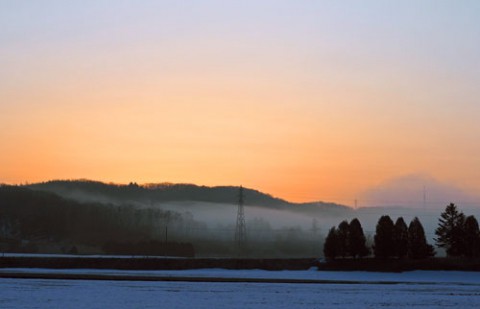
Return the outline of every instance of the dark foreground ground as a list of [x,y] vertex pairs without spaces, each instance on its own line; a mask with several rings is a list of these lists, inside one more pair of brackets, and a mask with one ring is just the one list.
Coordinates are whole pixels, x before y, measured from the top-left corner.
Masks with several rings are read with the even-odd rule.
[[397,259],[385,260],[372,258],[360,259],[347,259],[324,261],[311,258],[297,259],[253,259],[231,258],[173,258],[151,257],[97,257],[79,256],[75,257],[35,256],[6,256],[0,258],[0,268],[23,268],[68,269],[107,269],[130,270],[178,270],[214,268],[235,270],[242,269],[283,270],[305,270],[315,267],[322,271],[365,271],[388,272],[399,272],[417,270],[438,270],[461,271],[480,271],[480,259],[446,258],[433,258],[422,260],[401,260]]
[[[72,273],[32,272],[18,272],[12,271],[2,272],[0,269],[0,278],[17,279],[33,279],[56,280],[85,280],[100,281],[104,280],[115,281],[131,281],[174,282],[188,282],[192,283],[197,282],[224,283],[265,283],[288,284],[365,284],[367,283],[359,280],[333,280],[294,278],[256,278],[234,277],[209,277],[201,276],[197,277],[191,276],[154,275],[110,274]],[[397,284],[402,283],[397,281],[377,282],[368,282],[368,284]]]
[[318,269],[326,271],[366,271],[389,272],[398,272],[418,270],[431,270],[462,271],[480,271],[480,259],[454,258],[432,258],[419,260],[401,259],[387,259],[387,260],[372,258],[367,258],[363,259],[346,259],[334,260],[323,263],[317,263]]
[[131,270],[179,270],[209,268],[238,269],[286,270],[305,270],[315,266],[316,259],[264,259],[212,258],[173,258],[151,257],[81,257],[21,257],[0,257],[0,268],[41,268],[64,269],[108,269]]

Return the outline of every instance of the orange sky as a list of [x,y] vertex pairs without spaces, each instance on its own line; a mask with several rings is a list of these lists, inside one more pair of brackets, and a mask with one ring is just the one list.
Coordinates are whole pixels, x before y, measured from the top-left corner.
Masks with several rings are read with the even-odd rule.
[[349,204],[364,191],[388,179],[412,173],[424,173],[471,191],[480,190],[479,67],[478,63],[480,23],[474,18],[479,6],[461,5],[454,10],[446,4],[439,4],[435,12],[426,3],[414,10],[400,4],[394,11],[379,3],[360,10],[347,10],[334,3],[263,4],[257,8],[253,2],[239,9],[212,2],[213,11],[193,6],[185,12],[183,7],[141,1],[126,8],[124,4],[110,6],[50,3],[40,8],[33,4],[20,6],[0,4],[0,18],[9,26],[0,28],[0,85],[0,182],[14,183],[83,178],[124,183],[183,182],[207,185],[243,185],[294,201],[323,200]]

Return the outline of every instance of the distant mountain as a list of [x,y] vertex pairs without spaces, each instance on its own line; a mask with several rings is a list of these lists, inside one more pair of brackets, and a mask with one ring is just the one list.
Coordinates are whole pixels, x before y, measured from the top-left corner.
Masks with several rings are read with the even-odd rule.
[[[118,203],[121,204],[129,203],[154,204],[167,202],[186,201],[192,201],[229,204],[237,204],[239,192],[239,188],[232,186],[219,186],[213,187],[201,186],[190,184],[174,184],[166,183],[142,185],[131,183],[127,185],[123,185],[86,180],[58,180],[26,185],[30,189],[55,193],[63,197],[86,202]],[[318,214],[323,212],[336,213],[347,213],[352,209],[339,204],[319,202],[303,203],[293,203],[272,196],[253,189],[244,188],[244,200],[246,205],[261,207],[280,210]]]

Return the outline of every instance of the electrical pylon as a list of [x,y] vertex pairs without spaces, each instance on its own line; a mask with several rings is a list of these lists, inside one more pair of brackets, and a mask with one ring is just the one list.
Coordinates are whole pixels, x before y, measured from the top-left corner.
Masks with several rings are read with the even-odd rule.
[[244,213],[244,193],[243,188],[241,185],[239,189],[238,203],[237,218],[236,223],[235,238],[235,242],[239,248],[243,248],[246,242],[246,229]]

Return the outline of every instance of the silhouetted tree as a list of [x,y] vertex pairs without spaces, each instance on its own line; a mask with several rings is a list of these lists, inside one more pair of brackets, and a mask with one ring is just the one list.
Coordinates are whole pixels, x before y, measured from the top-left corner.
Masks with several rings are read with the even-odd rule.
[[408,230],[408,254],[409,258],[416,259],[422,259],[434,256],[435,254],[433,247],[427,243],[425,234],[424,229],[419,219],[416,216],[410,223]]
[[349,225],[347,221],[345,220],[340,223],[338,227],[337,233],[337,237],[338,255],[342,257],[346,257],[349,253]]
[[401,258],[406,257],[408,252],[408,229],[406,224],[403,218],[399,217],[396,221],[394,226],[393,243],[394,243],[395,255],[396,257]]
[[465,217],[463,213],[459,212],[455,204],[451,203],[446,207],[445,211],[441,213],[441,217],[439,220],[439,225],[435,232],[438,237],[435,240],[438,247],[445,248],[447,255],[452,256],[458,256],[463,254],[464,250],[463,246],[464,244],[464,225]]
[[393,222],[389,216],[382,216],[379,220],[376,227],[376,233],[374,237],[374,253],[375,257],[383,258],[387,258],[393,256],[395,252],[394,244],[393,242],[394,226]]
[[350,222],[349,226],[348,241],[349,249],[349,253],[353,258],[366,256],[369,254],[369,250],[366,245],[366,240],[363,229],[359,220],[356,218]]
[[480,257],[480,234],[478,222],[474,216],[469,216],[465,219],[464,226],[464,254],[468,257]]
[[325,240],[323,252],[325,257],[331,259],[335,259],[338,255],[338,242],[337,229],[333,226],[329,231],[329,232]]

